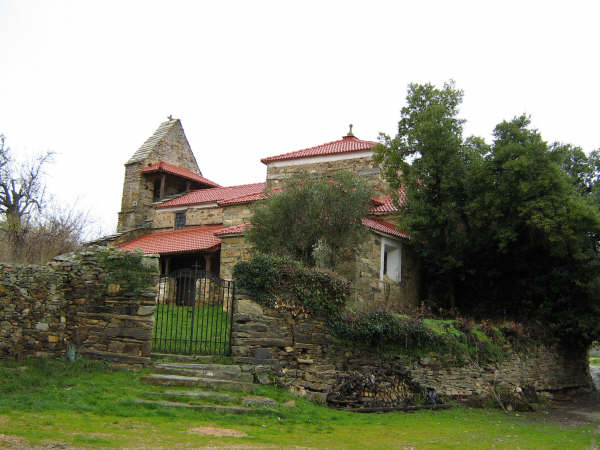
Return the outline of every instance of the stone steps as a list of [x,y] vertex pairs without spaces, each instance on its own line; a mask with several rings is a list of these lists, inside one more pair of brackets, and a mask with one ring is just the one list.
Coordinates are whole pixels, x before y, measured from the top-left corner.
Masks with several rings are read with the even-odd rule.
[[209,411],[213,411],[223,413],[233,413],[242,414],[262,412],[269,412],[269,410],[263,409],[255,409],[248,407],[216,405],[194,405],[185,403],[166,401],[160,401],[140,399],[134,399],[133,402],[140,404],[151,405],[170,408],[182,408]]
[[247,407],[254,406],[277,406],[278,402],[271,398],[267,397],[250,395],[250,396],[237,397],[227,393],[210,391],[191,391],[170,390],[162,392],[149,392],[144,395],[150,396],[183,398],[189,401],[202,400],[217,401],[238,404],[242,404]]
[[175,389],[158,392],[148,392],[143,398],[135,399],[136,403],[168,408],[181,408],[228,413],[263,413],[267,411],[275,412],[271,408],[278,405],[277,401],[267,397],[251,396],[242,396],[231,393],[208,391],[199,389],[224,390],[243,392],[251,392],[259,388],[259,384],[253,384],[254,376],[246,367],[234,364],[220,364],[206,357],[154,354],[153,358],[177,362],[153,362],[153,373],[142,377],[142,382],[149,385],[163,386],[184,387],[189,389]]
[[176,354],[154,353],[152,352],[150,356],[152,360],[158,360],[165,359],[184,362],[195,362],[212,363],[220,361],[225,358],[221,356],[209,355],[180,355]]
[[153,374],[155,373],[142,377],[142,381],[146,384],[166,386],[176,386],[197,387],[213,389],[226,389],[236,391],[255,391],[259,386],[248,382],[225,379],[210,378],[190,376],[163,374]]
[[232,402],[236,400],[234,397],[229,394],[220,392],[208,391],[189,391],[171,390],[161,392],[147,392],[146,395],[155,396],[183,397],[194,399],[203,399],[213,400],[228,401]]
[[185,363],[156,363],[153,370],[158,373],[176,375],[205,378],[222,379],[251,383],[254,381],[253,375],[247,372],[243,372],[240,366],[235,365],[213,364]]

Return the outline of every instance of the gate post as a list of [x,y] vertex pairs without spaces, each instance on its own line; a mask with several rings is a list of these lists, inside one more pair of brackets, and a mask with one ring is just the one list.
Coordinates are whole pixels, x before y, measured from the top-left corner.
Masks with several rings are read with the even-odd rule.
[[235,282],[232,280],[230,281],[231,285],[231,303],[229,334],[229,350],[228,348],[229,353],[227,354],[231,355],[232,353],[232,335],[233,325],[234,323],[233,318],[235,306]]

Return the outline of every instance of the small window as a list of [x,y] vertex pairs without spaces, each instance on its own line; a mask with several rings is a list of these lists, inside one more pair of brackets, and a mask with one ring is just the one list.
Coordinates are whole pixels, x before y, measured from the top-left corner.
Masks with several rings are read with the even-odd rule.
[[186,223],[186,214],[187,213],[184,212],[180,213],[176,213],[175,216],[175,229],[182,229],[185,227]]
[[397,282],[401,281],[401,243],[383,239],[381,245],[381,258],[380,279],[383,280],[387,278],[392,281]]

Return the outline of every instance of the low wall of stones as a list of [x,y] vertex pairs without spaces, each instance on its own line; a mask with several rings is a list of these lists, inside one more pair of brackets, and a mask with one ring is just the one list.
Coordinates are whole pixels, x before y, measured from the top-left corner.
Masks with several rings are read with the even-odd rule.
[[[0,264],[0,358],[17,358],[65,355],[68,350],[90,358],[100,358],[127,365],[150,364],[151,340],[154,317],[156,286],[158,271],[158,258],[131,254],[120,250],[97,247],[75,254],[60,256],[46,265],[20,265]],[[145,283],[132,287],[127,282],[127,274],[133,274],[136,281]],[[123,266],[128,268],[124,273]]]
[[[257,371],[269,371],[276,382],[299,394],[321,403],[353,403],[360,407],[393,406],[406,398],[402,391],[415,384],[426,390],[434,389],[437,394],[454,398],[485,397],[495,386],[506,385],[513,388],[531,386],[538,392],[592,387],[586,352],[563,354],[555,348],[538,347],[523,354],[507,349],[508,357],[499,365],[470,363],[451,367],[443,363],[443,355],[430,355],[417,361],[410,361],[402,356],[382,358],[372,351],[361,351],[341,345],[329,333],[323,320],[317,318],[277,311],[259,305],[245,297],[237,297],[232,332],[232,351],[237,362],[255,365]],[[344,399],[343,387],[348,385],[348,379],[353,379],[354,386],[346,393],[352,397]]]

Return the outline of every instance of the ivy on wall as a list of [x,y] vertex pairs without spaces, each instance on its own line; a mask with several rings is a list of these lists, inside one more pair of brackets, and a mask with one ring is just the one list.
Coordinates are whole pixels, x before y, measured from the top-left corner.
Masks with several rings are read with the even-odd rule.
[[238,288],[245,292],[255,301],[267,307],[282,311],[288,311],[295,315],[303,313],[315,315],[324,318],[332,334],[341,341],[350,345],[373,348],[383,352],[403,353],[410,357],[436,353],[451,363],[461,363],[465,361],[490,362],[499,362],[507,355],[504,346],[510,342],[512,348],[525,348],[531,344],[530,340],[523,346],[526,336],[507,337],[516,325],[497,327],[484,323],[477,324],[466,319],[426,319],[408,316],[381,309],[354,311],[345,308],[345,301],[350,296],[351,283],[335,273],[305,267],[289,259],[257,253],[250,260],[237,263],[232,272]]
[[157,266],[148,264],[143,253],[138,251],[132,252],[107,248],[107,249],[99,251],[98,261],[99,265],[104,271],[104,279],[108,291],[114,290],[120,292],[125,292],[137,295],[146,292],[148,288],[154,286],[154,278],[157,274]]

